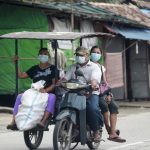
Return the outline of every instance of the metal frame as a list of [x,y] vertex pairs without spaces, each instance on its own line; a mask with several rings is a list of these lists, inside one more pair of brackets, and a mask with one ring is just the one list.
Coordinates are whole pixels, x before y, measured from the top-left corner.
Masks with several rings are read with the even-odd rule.
[[[80,38],[80,45],[82,45],[82,39],[85,38],[100,36],[114,37],[114,35],[108,33],[98,32],[88,33],[70,32],[32,32],[25,31],[21,32],[16,32],[5,34],[0,36],[0,39],[15,39],[15,55],[18,56],[18,39],[27,39],[40,40],[40,46],[43,47],[43,40],[49,40],[53,41],[53,48],[55,51],[55,66],[57,66],[57,50],[58,46],[57,44],[57,40],[70,40],[72,41],[76,39]],[[16,94],[17,97],[18,93],[18,62],[17,60],[15,64],[16,76]],[[56,69],[55,71],[57,71]]]

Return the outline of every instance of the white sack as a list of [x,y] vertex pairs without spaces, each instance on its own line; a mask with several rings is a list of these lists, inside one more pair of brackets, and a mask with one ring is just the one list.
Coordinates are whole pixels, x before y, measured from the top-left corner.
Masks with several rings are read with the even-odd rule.
[[16,124],[18,129],[23,131],[31,129],[35,127],[41,120],[44,114],[45,109],[47,105],[48,97],[48,93],[41,93],[40,94],[39,89],[43,88],[43,81],[39,81],[37,82],[32,84],[30,89],[26,90],[23,94],[21,100],[21,105],[19,107],[17,115],[15,117]]

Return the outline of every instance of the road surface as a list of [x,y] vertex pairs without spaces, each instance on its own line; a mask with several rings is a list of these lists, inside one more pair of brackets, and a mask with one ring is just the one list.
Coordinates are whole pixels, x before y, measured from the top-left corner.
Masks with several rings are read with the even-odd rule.
[[[103,131],[103,138],[106,142],[102,142],[99,148],[99,150],[150,150],[150,128],[149,130],[150,122],[150,113],[149,108],[134,108],[130,107],[132,108],[120,108],[120,113],[118,117],[118,121],[117,126],[121,131],[121,137],[126,138],[127,142],[122,144],[120,143],[112,142],[108,140],[107,139],[108,136],[104,128]],[[10,122],[11,118],[11,114],[6,114],[0,113],[0,149],[3,150],[27,150],[27,148],[25,145],[22,132],[15,131],[9,131],[5,129],[6,125]],[[39,150],[53,150],[52,139],[54,126],[50,126],[50,131],[44,133],[44,137],[42,143],[39,148]],[[88,150],[87,146],[83,146],[79,145],[76,149],[77,150]]]

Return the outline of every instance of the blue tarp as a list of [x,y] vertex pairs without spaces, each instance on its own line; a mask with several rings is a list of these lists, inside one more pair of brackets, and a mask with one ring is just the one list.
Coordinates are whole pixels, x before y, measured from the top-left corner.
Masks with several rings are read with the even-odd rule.
[[149,16],[150,16],[150,10],[148,9],[140,9],[141,12]]
[[136,39],[150,41],[150,29],[138,28],[129,27],[125,27],[119,26],[121,27],[117,26],[109,26],[109,28],[112,28],[110,29],[114,31],[112,32],[118,33],[125,37],[125,38],[132,39]]

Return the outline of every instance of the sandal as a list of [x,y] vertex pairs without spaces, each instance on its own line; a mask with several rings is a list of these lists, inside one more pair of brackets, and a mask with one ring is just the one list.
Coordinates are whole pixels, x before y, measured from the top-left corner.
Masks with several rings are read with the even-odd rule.
[[13,124],[8,124],[6,128],[12,130],[18,130],[18,129],[15,123]]
[[126,139],[124,139],[118,136],[119,137],[112,137],[114,138],[109,137],[108,140],[116,142],[122,143],[126,142]]
[[[120,131],[121,130],[117,129],[115,131],[118,136],[120,135]],[[109,129],[108,134],[110,134],[110,130],[111,130],[109,126]]]
[[101,137],[99,131],[96,131],[94,134],[94,142],[97,143],[101,141]]
[[116,133],[119,137],[120,133],[120,130],[118,129],[116,129]]

